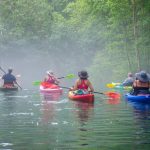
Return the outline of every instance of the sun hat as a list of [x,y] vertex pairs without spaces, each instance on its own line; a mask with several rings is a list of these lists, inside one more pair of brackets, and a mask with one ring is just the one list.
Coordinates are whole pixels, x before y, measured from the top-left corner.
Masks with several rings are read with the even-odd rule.
[[140,72],[135,74],[136,78],[142,82],[146,82],[150,81],[150,76],[144,71],[140,71]]
[[79,72],[78,75],[81,79],[87,79],[88,78],[88,74],[87,71],[83,70]]
[[49,70],[45,72],[47,73],[47,74],[51,76],[55,75],[54,74],[52,70]]

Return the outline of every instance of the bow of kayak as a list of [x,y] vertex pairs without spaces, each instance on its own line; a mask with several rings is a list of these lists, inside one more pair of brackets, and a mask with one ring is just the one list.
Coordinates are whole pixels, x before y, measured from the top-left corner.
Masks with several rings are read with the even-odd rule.
[[40,87],[40,91],[44,93],[58,93],[62,94],[63,91],[62,88],[61,89],[58,85],[52,84],[46,84],[46,85],[41,83]]
[[150,103],[150,94],[144,94],[136,95],[132,95],[129,93],[128,93],[125,95],[126,99],[127,99],[131,101],[145,103]]

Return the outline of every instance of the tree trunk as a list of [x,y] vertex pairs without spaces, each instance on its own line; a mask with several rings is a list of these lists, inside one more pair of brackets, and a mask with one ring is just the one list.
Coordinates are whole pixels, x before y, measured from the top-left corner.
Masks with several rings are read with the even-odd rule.
[[138,72],[141,68],[140,67],[140,62],[139,51],[137,43],[137,36],[138,38],[137,31],[137,23],[136,8],[136,0],[131,0],[132,4],[132,11],[133,17],[132,15],[133,19],[133,29],[134,43],[136,58],[137,66],[137,70]]

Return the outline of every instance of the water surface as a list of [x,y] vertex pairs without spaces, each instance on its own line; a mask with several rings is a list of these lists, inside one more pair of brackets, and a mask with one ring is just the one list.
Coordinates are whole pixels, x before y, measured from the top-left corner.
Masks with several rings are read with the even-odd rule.
[[44,95],[40,94],[38,90],[23,90],[16,92],[8,92],[6,93],[0,92],[0,150],[63,150],[61,149],[68,150],[82,149],[85,150],[95,150],[99,149],[104,150],[142,150],[149,150],[150,146],[150,105],[146,104],[142,104],[130,103],[122,98],[121,100],[116,100],[108,99],[102,95],[95,95],[95,104],[84,103],[68,100],[66,92],[62,96],[56,95]]

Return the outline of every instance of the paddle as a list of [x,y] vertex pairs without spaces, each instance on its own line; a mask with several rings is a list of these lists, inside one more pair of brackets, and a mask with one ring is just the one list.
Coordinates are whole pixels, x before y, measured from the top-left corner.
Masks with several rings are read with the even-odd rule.
[[109,83],[105,85],[109,88],[114,88],[116,86],[120,86],[121,84],[122,83],[117,83],[111,82],[113,83]]
[[120,83],[115,83],[111,82],[113,83],[109,83],[105,85],[109,88],[113,88],[127,90],[131,90],[132,88],[132,86],[124,86]]
[[[0,65],[0,70],[5,74],[6,74],[5,69],[4,71]],[[21,90],[22,88],[15,80],[15,85],[16,83]]]
[[[76,76],[73,74],[68,74],[68,75],[61,77],[60,77],[56,79],[61,79],[65,78],[70,79],[74,78]],[[33,85],[37,86],[41,84],[42,81],[35,81],[34,80]]]
[[[115,92],[105,92],[107,93],[97,92],[96,91],[92,92],[92,93],[105,95],[111,98],[115,99],[119,99],[121,96],[119,93]],[[70,90],[72,88],[62,86],[58,86],[62,88],[69,89]]]
[[69,74],[67,75],[62,77],[56,78],[59,79],[66,78],[71,79],[75,77],[75,75],[73,74]]
[[114,84],[110,83],[109,83],[105,85],[109,88],[114,88],[116,86]]

